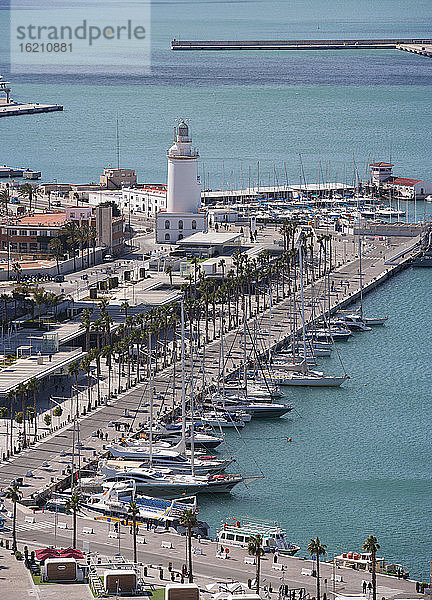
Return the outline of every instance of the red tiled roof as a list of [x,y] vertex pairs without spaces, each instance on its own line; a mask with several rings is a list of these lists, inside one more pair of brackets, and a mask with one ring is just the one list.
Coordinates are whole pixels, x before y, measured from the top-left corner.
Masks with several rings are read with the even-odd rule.
[[40,226],[63,226],[66,222],[66,215],[64,212],[54,213],[36,214],[29,216],[25,216],[18,220],[17,225]]
[[424,180],[415,179],[399,177],[392,177],[388,179],[383,183],[391,183],[395,185],[407,186],[414,187],[414,186]]
[[371,163],[370,166],[377,167],[392,167],[395,165],[388,163],[382,162],[379,162],[375,163]]

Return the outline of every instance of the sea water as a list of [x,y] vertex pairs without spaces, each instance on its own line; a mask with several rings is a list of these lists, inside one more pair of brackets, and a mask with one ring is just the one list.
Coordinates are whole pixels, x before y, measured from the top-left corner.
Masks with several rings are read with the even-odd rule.
[[[200,172],[208,187],[234,188],[257,182],[259,164],[261,185],[299,182],[300,155],[306,183],[324,179],[351,182],[354,168],[363,179],[372,160],[392,160],[397,174],[431,180],[431,106],[432,60],[398,51],[209,52],[205,53],[171,52],[170,39],[247,39],[431,37],[432,3],[428,0],[357,0],[273,1],[158,0],[152,3],[152,68],[149,76],[108,78],[100,76],[21,76],[8,74],[6,0],[0,0],[0,72],[12,82],[15,100],[64,104],[64,112],[0,119],[0,163],[42,170],[43,181],[95,182],[105,165],[116,165],[116,118],[120,133],[120,166],[136,169],[141,182],[166,182],[166,149],[171,145],[172,129],[179,117],[190,119],[193,139],[201,154]],[[243,515],[280,521],[305,554],[308,538],[319,535],[331,553],[358,549],[369,534],[377,535],[384,557],[404,563],[415,577],[427,579],[431,532],[430,477],[430,375],[431,270],[407,270],[365,298],[365,311],[371,315],[389,315],[388,322],[341,345],[342,359],[351,379],[340,389],[289,389],[285,398],[296,408],[289,417],[276,420],[254,421],[246,426],[241,439],[233,432],[226,434],[239,471],[266,476],[228,496],[200,499],[200,516],[211,524],[213,535],[222,519]],[[341,368],[334,355],[319,362],[328,373]],[[52,0],[40,0],[38,6],[48,6]]]

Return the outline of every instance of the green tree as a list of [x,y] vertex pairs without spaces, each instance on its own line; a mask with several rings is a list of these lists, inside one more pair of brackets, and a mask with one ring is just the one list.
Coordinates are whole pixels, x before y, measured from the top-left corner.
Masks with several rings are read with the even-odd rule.
[[77,515],[81,510],[83,505],[83,501],[81,495],[76,493],[72,493],[71,497],[66,501],[65,507],[67,511],[72,512],[73,516],[73,547],[75,550],[77,543]]
[[370,534],[362,546],[363,550],[367,552],[371,553],[372,582],[373,600],[376,600],[377,591],[376,572],[376,556],[377,552],[380,548],[380,546],[377,542],[377,538]]
[[54,255],[56,259],[57,271],[58,274],[60,274],[60,270],[59,261],[61,255],[62,257],[63,253],[63,243],[60,237],[56,237],[49,241],[49,249]]
[[22,196],[27,197],[29,201],[29,212],[33,211],[32,210],[32,203],[34,195],[34,189],[32,185],[28,183],[24,183],[26,184],[21,185],[19,189],[19,195]]
[[180,524],[186,528],[187,538],[187,544],[188,566],[188,579],[189,583],[193,583],[193,576],[192,553],[192,528],[197,526],[198,523],[196,513],[193,509],[188,509],[183,511],[181,515],[179,520]]
[[[79,395],[78,380],[80,369],[80,365],[79,361],[73,361],[68,367],[68,374],[74,377],[75,381],[76,404],[76,415],[79,416]],[[71,419],[73,418],[72,411],[71,412]]]
[[10,194],[8,188],[0,190],[0,204],[2,207],[2,211],[6,216],[8,212],[8,204],[10,201]]
[[169,276],[170,281],[170,285],[172,288],[173,282],[173,269],[171,265],[167,265],[165,269],[165,273]]
[[39,381],[33,376],[28,382],[26,386],[29,392],[33,392],[33,402],[34,424],[34,440],[36,443],[37,437],[37,420],[36,399],[36,395],[40,385]]
[[315,556],[316,564],[316,576],[317,596],[317,600],[320,600],[320,556],[325,554],[327,546],[321,543],[318,537],[314,539],[309,539],[308,550],[312,557]]
[[262,535],[258,534],[250,537],[248,541],[248,545],[247,550],[249,555],[254,556],[256,560],[256,576],[255,580],[256,586],[256,593],[259,594],[260,584],[260,577],[261,559],[264,554],[264,550],[262,546]]
[[139,508],[136,501],[132,500],[129,504],[127,511],[127,515],[132,519],[133,546],[134,563],[138,562],[137,561],[137,544],[136,540],[137,534],[137,517],[139,514]]
[[76,271],[76,248],[78,240],[77,238],[78,232],[78,226],[75,222],[71,221],[71,222],[66,223],[63,227],[61,231],[61,235],[65,236],[66,242],[68,246],[70,252],[68,253],[72,254],[74,267],[74,271]]
[[35,288],[32,293],[34,301],[38,308],[38,318],[39,324],[40,326],[41,318],[41,306],[45,303],[46,303],[48,299],[47,294],[44,289],[40,288]]
[[12,550],[14,553],[17,549],[16,532],[17,506],[17,502],[21,499],[22,495],[17,484],[13,484],[7,489],[6,494],[6,498],[10,500],[13,504],[13,511],[12,534]]
[[[23,417],[26,413],[26,408],[27,390],[27,386],[22,383],[21,382],[17,388],[17,395],[21,395],[21,410]],[[24,418],[22,422],[23,424],[23,447],[26,448],[27,446],[26,423],[26,421]]]
[[52,419],[50,415],[49,414],[45,414],[44,419],[45,424],[48,426],[50,426],[52,422]]

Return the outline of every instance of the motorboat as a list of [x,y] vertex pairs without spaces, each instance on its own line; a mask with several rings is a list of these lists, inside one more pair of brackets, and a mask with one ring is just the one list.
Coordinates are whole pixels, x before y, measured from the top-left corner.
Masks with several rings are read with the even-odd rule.
[[[217,436],[206,431],[205,430],[198,421],[194,423],[194,447],[197,449],[201,448],[207,450],[216,449],[225,439],[221,436]],[[182,439],[182,427],[181,423],[175,423],[171,424],[168,424],[155,429],[153,432],[153,438],[157,440],[165,442],[174,445],[181,443]],[[185,442],[188,449],[191,445],[191,432],[189,427],[186,431],[186,437]]]
[[289,405],[274,403],[270,403],[258,402],[254,399],[253,401],[249,401],[248,397],[244,398],[238,398],[238,399],[227,397],[223,403],[228,407],[230,412],[246,412],[253,418],[278,418],[291,411],[293,407]]
[[333,340],[340,341],[347,341],[352,334],[346,327],[342,328],[333,326],[333,327],[314,330],[307,333],[306,335],[307,339],[309,339],[329,342],[329,341]]
[[[138,443],[130,445],[111,444],[107,449],[113,457],[120,458],[124,460],[141,461],[141,466],[158,468],[163,467],[171,469],[174,473],[190,473],[192,468],[191,462],[190,458],[177,451],[169,449],[158,449],[152,448],[151,454],[148,444],[142,445]],[[195,474],[218,473],[226,469],[233,461],[233,459],[217,459],[213,456],[205,459],[195,458],[194,463]]]
[[[208,411],[201,414],[201,420],[203,424],[211,426],[217,428],[243,428],[245,425],[245,420],[241,417],[242,413],[238,414],[235,412],[229,412],[225,411]],[[250,415],[248,415],[249,419],[250,421]]]
[[223,546],[232,546],[236,547],[247,548],[251,537],[261,535],[261,542],[264,552],[278,552],[278,554],[292,556],[296,554],[300,548],[297,544],[292,543],[287,540],[286,531],[280,527],[278,523],[274,523],[262,521],[245,521],[239,518],[234,518],[233,522],[224,522],[217,534],[217,541]]
[[98,475],[108,481],[123,481],[133,479],[138,492],[151,496],[166,498],[175,498],[184,495],[195,495],[199,493],[226,493],[231,491],[235,485],[245,481],[253,481],[261,476],[245,476],[232,474],[187,475],[174,473],[169,469],[150,469],[146,468],[121,466],[121,462],[113,465],[110,461],[99,461]]
[[359,314],[353,313],[355,314],[349,314],[345,315],[339,319],[333,321],[334,325],[338,326],[338,325],[347,327],[349,329],[355,331],[370,331],[371,327],[367,326]]

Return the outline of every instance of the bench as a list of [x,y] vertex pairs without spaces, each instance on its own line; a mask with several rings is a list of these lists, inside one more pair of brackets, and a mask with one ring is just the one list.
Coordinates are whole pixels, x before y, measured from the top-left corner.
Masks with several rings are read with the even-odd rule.
[[33,516],[26,516],[25,518],[25,522],[28,523],[34,524],[35,522],[35,517]]
[[146,542],[145,537],[141,536],[137,536],[136,540],[137,542],[137,543],[141,544],[145,544]]
[[59,522],[58,524],[58,528],[61,529],[68,529],[68,526],[66,522]]
[[337,575],[332,576],[334,575],[331,576],[331,581],[339,582],[343,582],[343,580],[342,575],[339,575],[335,574]]
[[247,564],[255,565],[256,563],[256,559],[254,557],[250,557],[248,556],[244,558],[244,563]]
[[94,534],[94,532],[93,528],[88,527],[84,527],[82,530],[82,533],[85,534]]
[[169,549],[173,549],[173,547],[172,542],[168,541],[162,541],[161,546],[161,548]]
[[274,563],[273,562],[272,567],[275,570],[284,571],[286,566],[280,563]]
[[108,538],[111,538],[118,539],[119,535],[118,532],[114,531],[109,531],[108,534]]
[[301,575],[310,576],[312,576],[312,569],[308,569],[304,568],[301,571]]

